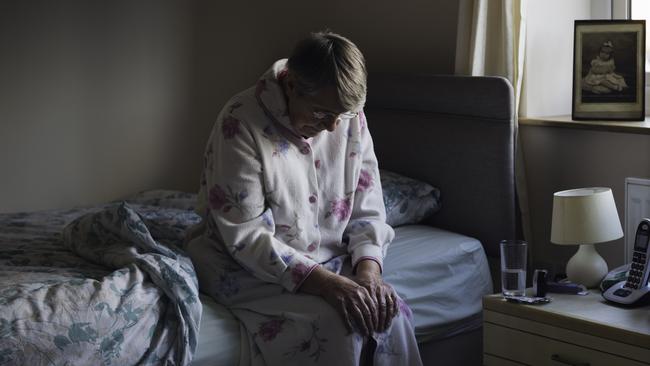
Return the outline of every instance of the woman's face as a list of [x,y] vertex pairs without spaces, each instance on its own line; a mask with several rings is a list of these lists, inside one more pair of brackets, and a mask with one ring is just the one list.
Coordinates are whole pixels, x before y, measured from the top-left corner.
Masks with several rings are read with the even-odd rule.
[[297,93],[291,76],[288,76],[285,84],[288,98],[289,114],[291,124],[295,131],[305,138],[313,137],[325,130],[332,132],[339,125],[341,118],[350,118],[355,115],[345,111],[339,106],[337,91],[335,87],[327,87],[320,90],[313,96],[304,95]]

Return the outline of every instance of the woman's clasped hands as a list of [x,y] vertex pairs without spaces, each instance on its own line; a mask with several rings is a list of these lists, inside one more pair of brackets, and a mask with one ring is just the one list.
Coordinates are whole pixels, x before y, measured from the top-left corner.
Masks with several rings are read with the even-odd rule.
[[366,259],[358,264],[356,274],[352,279],[334,274],[330,280],[324,283],[321,293],[324,299],[334,307],[342,317],[349,332],[356,330],[364,336],[368,336],[375,332],[381,333],[387,330],[398,311],[397,297],[393,288],[382,280],[378,263]]

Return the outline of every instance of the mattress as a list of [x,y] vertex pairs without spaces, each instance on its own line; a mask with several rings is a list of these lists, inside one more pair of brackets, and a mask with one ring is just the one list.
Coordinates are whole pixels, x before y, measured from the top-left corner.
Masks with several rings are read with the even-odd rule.
[[238,322],[226,307],[216,302],[204,293],[199,296],[203,306],[203,312],[200,326],[200,330],[197,349],[192,362],[192,366],[235,365],[239,364],[241,338],[240,327]]
[[[427,226],[414,226],[396,227],[396,238],[390,246],[384,264],[384,274],[387,281],[393,285],[400,296],[407,301],[413,312],[417,340],[421,343],[449,337],[479,328],[481,324],[481,302],[484,295],[492,292],[492,284],[488,263],[481,244],[478,240],[459,234]],[[203,294],[201,298],[204,308],[201,324],[199,342],[193,365],[237,364],[239,359],[240,329],[237,322],[226,308]]]
[[395,228],[396,238],[390,246],[384,264],[384,274],[386,281],[392,284],[398,293],[410,306],[414,314],[415,332],[419,343],[451,336],[481,327],[482,296],[492,292],[492,282],[488,262],[481,243],[474,238],[427,226],[413,225]]

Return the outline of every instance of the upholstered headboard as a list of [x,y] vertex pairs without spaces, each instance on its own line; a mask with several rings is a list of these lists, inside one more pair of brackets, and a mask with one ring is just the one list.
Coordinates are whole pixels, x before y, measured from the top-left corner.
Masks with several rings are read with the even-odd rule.
[[433,216],[428,224],[477,238],[481,241],[489,258],[499,258],[499,240],[519,236],[515,191],[514,162],[515,134],[513,89],[506,79],[499,77],[372,75],[368,78],[368,99],[366,113],[380,167],[431,183],[441,190],[442,209]]

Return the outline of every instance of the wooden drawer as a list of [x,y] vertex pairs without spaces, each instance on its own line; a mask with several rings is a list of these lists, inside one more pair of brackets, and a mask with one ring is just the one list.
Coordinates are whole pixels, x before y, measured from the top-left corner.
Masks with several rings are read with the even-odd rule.
[[[514,364],[559,366],[563,365],[606,366],[642,366],[647,364],[614,354],[609,353],[607,349],[598,350],[569,343],[532,333],[490,323],[484,323],[483,327],[484,335],[484,353],[486,354],[485,365],[492,365]],[[498,361],[495,357],[505,359],[507,363]]]
[[483,366],[526,366],[525,364],[519,363],[495,356],[487,354],[483,354]]

